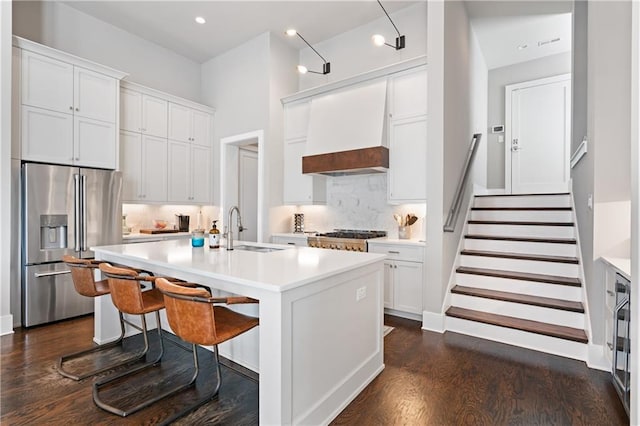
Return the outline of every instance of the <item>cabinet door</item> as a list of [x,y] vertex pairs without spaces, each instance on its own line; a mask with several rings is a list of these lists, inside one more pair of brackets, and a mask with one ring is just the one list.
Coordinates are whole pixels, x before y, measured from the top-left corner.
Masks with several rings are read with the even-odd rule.
[[418,202],[426,200],[426,156],[427,134],[426,115],[415,118],[391,121],[390,126],[388,183],[388,198],[390,202]]
[[191,144],[174,141],[169,141],[168,146],[168,159],[169,163],[168,170],[168,201],[175,202],[187,202],[191,200],[191,178],[192,174],[191,157]]
[[62,164],[72,164],[73,160],[73,116],[69,114],[56,112],[44,109],[23,106],[21,116],[22,124],[21,128],[22,136],[22,142],[21,147],[23,160],[38,161]]
[[191,109],[174,103],[169,103],[169,113],[168,138],[171,139],[183,142],[190,142],[192,125],[191,120],[192,118]]
[[167,138],[168,124],[167,119],[168,111],[168,101],[147,95],[142,95],[142,132],[154,136]]
[[199,203],[209,203],[211,198],[210,196],[212,184],[211,163],[211,149],[202,147],[196,145],[192,145],[191,150],[191,168],[192,180],[191,201]]
[[422,314],[422,284],[423,278],[422,273],[424,264],[415,262],[396,261],[393,269],[394,273],[394,286],[393,290],[394,294],[394,309],[401,311],[419,314]]
[[123,88],[122,87],[120,95],[120,126],[122,130],[137,132],[142,132],[142,123],[141,119],[142,115],[142,94],[138,92]]
[[384,307],[394,309],[394,268],[395,264],[392,262],[384,262]]
[[116,123],[116,114],[118,110],[116,103],[117,97],[117,84],[116,79],[105,75],[76,66],[74,69],[74,115],[112,123]]
[[397,119],[413,117],[427,114],[427,72],[425,68],[418,71],[414,70],[399,74],[391,79],[391,97],[390,95],[391,103],[389,107],[389,111],[393,119]]
[[287,104],[284,108],[284,113],[285,127],[284,131],[285,135],[285,139],[289,139],[306,138],[308,130],[308,126],[310,114],[310,101],[291,104]]
[[141,153],[142,157],[142,197],[144,201],[167,201],[167,140],[146,135],[142,135],[142,149]]
[[45,108],[53,111],[71,113],[73,109],[73,83],[74,73],[72,64],[63,62],[23,50],[22,54],[21,91],[21,101],[23,105]]
[[74,119],[74,165],[111,169],[116,169],[116,134],[115,123],[111,123],[77,116]]
[[123,177],[122,197],[124,202],[129,201],[138,201],[142,199],[141,182],[142,172],[141,174],[142,156],[142,135],[138,133],[123,131],[120,134],[120,160],[119,164]]
[[211,146],[211,116],[207,113],[201,111],[193,110],[192,113],[192,128],[191,141],[199,145],[206,146]]

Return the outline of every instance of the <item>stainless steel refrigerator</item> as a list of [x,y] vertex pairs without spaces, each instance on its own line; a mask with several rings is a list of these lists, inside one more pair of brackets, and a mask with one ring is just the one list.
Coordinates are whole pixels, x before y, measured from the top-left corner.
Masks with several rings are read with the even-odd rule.
[[92,246],[118,244],[122,241],[121,217],[122,213],[121,196],[122,174],[115,171],[30,163],[24,163],[22,167],[23,262],[22,273],[22,325],[27,327],[77,316],[93,312],[93,299],[78,295],[74,288],[69,269],[62,261],[62,256],[67,254],[82,258],[93,258]]

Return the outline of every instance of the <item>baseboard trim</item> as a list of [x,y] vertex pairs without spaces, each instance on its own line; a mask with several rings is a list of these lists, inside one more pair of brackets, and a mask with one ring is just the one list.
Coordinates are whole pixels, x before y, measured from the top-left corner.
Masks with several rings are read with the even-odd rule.
[[384,312],[385,314],[403,318],[417,321],[421,321],[422,320],[422,316],[420,314],[416,314],[407,312],[399,311],[392,309],[388,308],[384,308]]
[[445,315],[440,313],[435,313],[423,311],[422,322],[422,329],[436,332],[441,333],[445,333]]
[[10,315],[5,315],[0,317],[0,335],[5,335],[12,334],[14,333],[13,326],[13,315],[9,314]]
[[588,345],[587,359],[586,362],[588,367],[594,369],[605,371],[611,371],[612,366],[609,360],[605,357],[604,353],[605,347],[602,345],[598,345],[590,343]]

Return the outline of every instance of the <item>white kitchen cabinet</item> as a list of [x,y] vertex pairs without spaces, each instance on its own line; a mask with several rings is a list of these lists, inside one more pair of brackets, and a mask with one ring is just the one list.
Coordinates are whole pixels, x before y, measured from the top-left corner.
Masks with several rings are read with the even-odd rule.
[[323,177],[302,174],[302,157],[305,151],[306,139],[285,140],[284,155],[284,190],[283,194],[284,204],[297,205],[326,204],[326,179]]
[[381,242],[369,240],[368,245],[368,252],[387,254],[388,258],[385,262],[384,303],[385,308],[389,309],[388,313],[401,315],[404,313],[422,315],[423,279],[423,263],[424,245]]
[[281,234],[279,235],[273,235],[271,239],[272,243],[274,244],[291,245],[303,247],[308,247],[307,240],[307,234]]
[[168,133],[168,123],[167,119],[168,111],[168,101],[136,91],[129,89],[121,88],[121,103],[120,107],[121,127],[122,130],[132,131],[159,137],[167,138]]
[[20,111],[20,156],[22,160],[111,169],[116,169],[118,147],[117,120],[119,79],[127,75],[120,72],[15,36],[13,45],[20,50],[19,79],[15,83],[20,89],[20,95],[12,101],[20,105],[13,110]]
[[426,197],[427,98],[427,79],[426,68],[421,67],[416,70],[410,70],[399,73],[390,78],[388,98],[388,126],[389,148],[388,192],[388,201],[393,204],[424,202]]
[[293,205],[301,205],[326,204],[326,178],[321,176],[307,175],[302,173],[302,158],[305,154],[306,140],[310,115],[310,108],[311,102],[307,100],[302,102],[293,102],[284,106],[284,126],[285,134],[284,157],[284,177],[283,198],[284,204]]
[[417,117],[395,120],[391,120],[389,128],[389,159],[388,182],[388,202],[393,203],[409,203],[422,202],[426,200],[426,163],[427,149],[426,145],[427,129],[427,123],[426,116],[417,116]]
[[169,113],[168,138],[177,141],[193,143],[205,146],[210,146],[211,132],[211,115],[203,111],[201,111],[178,104],[169,102]]
[[169,141],[168,155],[169,159],[168,188],[168,201],[182,203],[206,203],[210,201],[210,195],[211,186],[210,182],[211,156],[211,149],[193,144],[175,141]]
[[123,176],[123,202],[167,202],[167,140],[138,133],[123,131],[120,134],[121,145],[120,154],[120,166]]

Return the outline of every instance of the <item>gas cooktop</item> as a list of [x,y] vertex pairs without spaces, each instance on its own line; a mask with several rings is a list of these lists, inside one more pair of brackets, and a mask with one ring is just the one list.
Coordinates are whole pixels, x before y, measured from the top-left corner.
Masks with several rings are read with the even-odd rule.
[[387,236],[386,231],[364,230],[355,230],[337,229],[332,232],[322,234],[318,234],[315,236],[322,237],[334,238],[357,239],[366,239],[383,237]]

